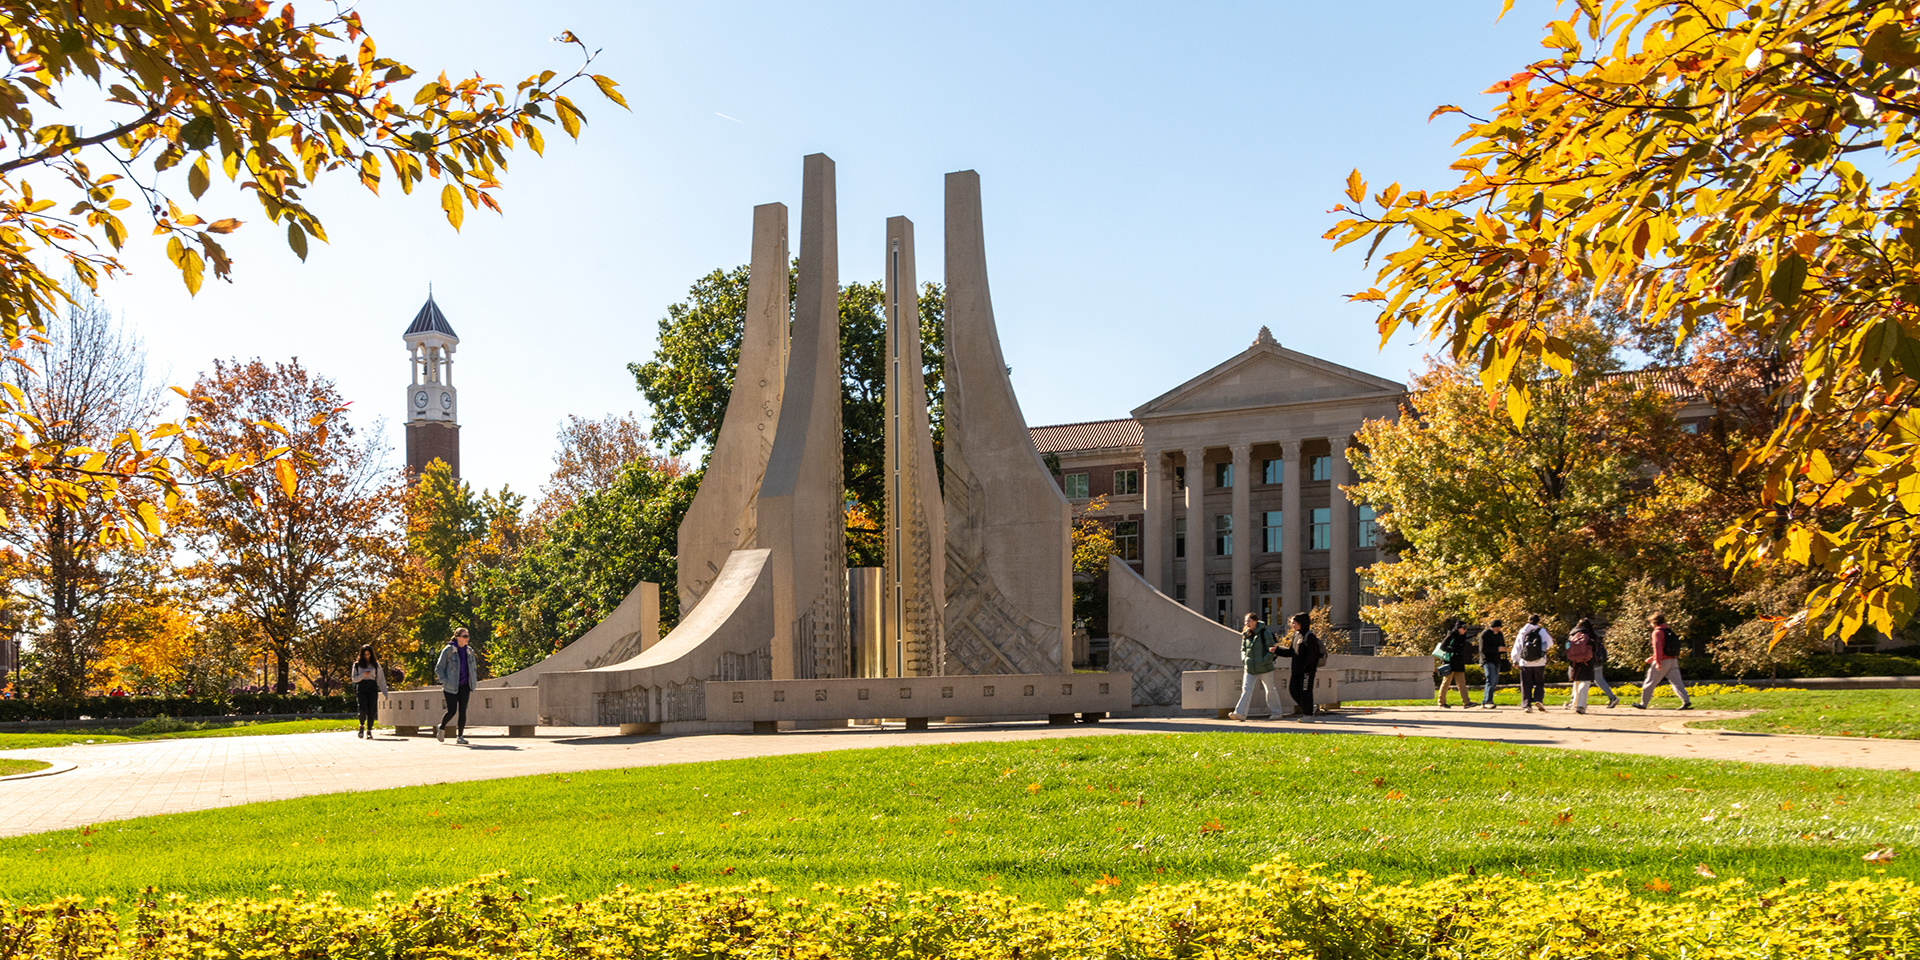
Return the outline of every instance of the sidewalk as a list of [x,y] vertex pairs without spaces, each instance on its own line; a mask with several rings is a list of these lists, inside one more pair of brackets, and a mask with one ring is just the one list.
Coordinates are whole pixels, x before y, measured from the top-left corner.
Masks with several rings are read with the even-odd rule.
[[1443,710],[1432,707],[1389,707],[1346,711],[1311,722],[1239,722],[1184,718],[1121,720],[1061,727],[1035,723],[959,725],[920,732],[866,727],[760,736],[732,735],[617,737],[604,728],[540,728],[540,737],[510,739],[484,728],[466,748],[425,738],[381,737],[368,741],[342,733],[195,739],[92,745],[8,752],[9,756],[74,762],[78,769],[60,775],[0,783],[0,836],[18,835],[130,818],[321,794],[540,774],[929,743],[998,742],[1071,737],[1227,730],[1259,735],[1338,733],[1468,739],[1533,746],[1682,758],[1888,769],[1920,769],[1920,741],[1780,736],[1686,730],[1682,724],[1743,714],[1707,711],[1596,709],[1583,716],[1557,710],[1529,715],[1517,710]]

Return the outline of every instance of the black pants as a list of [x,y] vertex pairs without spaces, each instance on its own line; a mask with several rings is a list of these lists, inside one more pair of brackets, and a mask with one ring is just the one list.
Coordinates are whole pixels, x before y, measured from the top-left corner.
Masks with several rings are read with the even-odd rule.
[[371,725],[377,720],[377,711],[378,685],[375,680],[361,680],[356,685],[356,689],[360,722],[364,725]]
[[1542,666],[1523,666],[1519,668],[1523,697],[1523,704],[1544,704],[1544,691],[1546,667]]
[[1303,669],[1296,663],[1290,674],[1288,685],[1288,692],[1300,714],[1310,716],[1314,714],[1313,689],[1316,669]]
[[447,711],[438,725],[443,728],[458,714],[457,732],[462,736],[467,722],[467,710],[472,688],[466,684],[461,684],[458,693],[443,693]]

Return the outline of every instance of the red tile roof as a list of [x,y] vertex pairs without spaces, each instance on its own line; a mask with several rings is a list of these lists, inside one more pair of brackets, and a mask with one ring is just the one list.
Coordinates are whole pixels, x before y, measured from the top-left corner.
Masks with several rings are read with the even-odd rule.
[[1030,427],[1030,434],[1037,449],[1042,453],[1141,446],[1143,442],[1142,425],[1133,418]]

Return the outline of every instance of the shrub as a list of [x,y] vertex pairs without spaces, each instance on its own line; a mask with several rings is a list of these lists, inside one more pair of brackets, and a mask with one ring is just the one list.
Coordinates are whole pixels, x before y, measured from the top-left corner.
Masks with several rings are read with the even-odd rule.
[[71,720],[83,717],[110,719],[154,717],[218,717],[231,715],[252,716],[272,714],[351,713],[358,709],[353,697],[344,695],[278,694],[234,694],[226,696],[160,698],[154,697],[87,697],[74,700],[40,699],[0,700],[0,722]]
[[1251,878],[1142,886],[1130,897],[1112,896],[1113,878],[1092,879],[1087,898],[1053,910],[997,891],[909,890],[885,881],[854,888],[815,887],[816,899],[783,898],[764,880],[726,889],[683,885],[655,891],[622,887],[585,903],[534,897],[534,881],[510,882],[504,872],[402,898],[381,892],[369,908],[346,907],[332,894],[197,902],[147,893],[126,924],[110,910],[67,898],[43,905],[0,904],[9,955],[117,958],[182,957],[318,958],[323,957],[925,957],[1140,958],[1157,957],[1584,958],[1773,958],[1791,956],[1903,957],[1920,950],[1920,887],[1904,877],[1835,881],[1818,888],[1800,879],[1761,891],[1738,879],[1675,893],[1662,881],[1631,890],[1616,872],[1545,881],[1503,876],[1452,876],[1418,884],[1377,885],[1361,870],[1332,876],[1282,860],[1253,867]]

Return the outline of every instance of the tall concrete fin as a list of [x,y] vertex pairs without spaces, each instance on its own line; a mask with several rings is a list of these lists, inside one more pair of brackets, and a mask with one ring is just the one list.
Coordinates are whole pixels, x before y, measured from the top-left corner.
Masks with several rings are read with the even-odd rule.
[[790,300],[788,278],[788,210],[781,202],[755,206],[748,295],[738,360],[729,400],[698,491],[677,532],[678,594],[682,618],[704,598],[732,550],[753,548],[757,541],[757,498],[774,443],[787,364]]
[[644,724],[659,732],[676,732],[671,725],[686,724],[682,732],[706,731],[705,681],[712,680],[770,679],[768,629],[773,611],[768,551],[759,549],[732,552],[702,603],[683,618],[673,631],[638,655],[625,661],[596,667],[547,673],[540,678],[540,712],[543,724],[569,726]]
[[838,306],[834,162],[822,153],[805,157],[798,293],[790,351],[774,444],[760,492],[758,545],[771,550],[774,608],[772,655],[774,679],[850,676],[846,627],[846,570]]
[[1108,633],[1110,640],[1108,673],[1130,673],[1133,677],[1133,701],[1136,706],[1177,706],[1182,702],[1181,673],[1188,671],[1239,669],[1240,633],[1192,610],[1157,590],[1116,557],[1109,557]]
[[946,545],[945,674],[1058,673],[1071,671],[1071,508],[1032,443],[1009,378],[997,334],[988,285],[978,174],[970,170],[945,176],[946,333],[944,423]]
[[890,628],[887,674],[897,676],[930,676],[939,673],[944,661],[943,634],[945,523],[931,437],[928,403],[925,386],[912,221],[903,216],[887,219],[886,280],[887,287],[886,446],[886,560],[885,589],[890,615],[885,618]]

